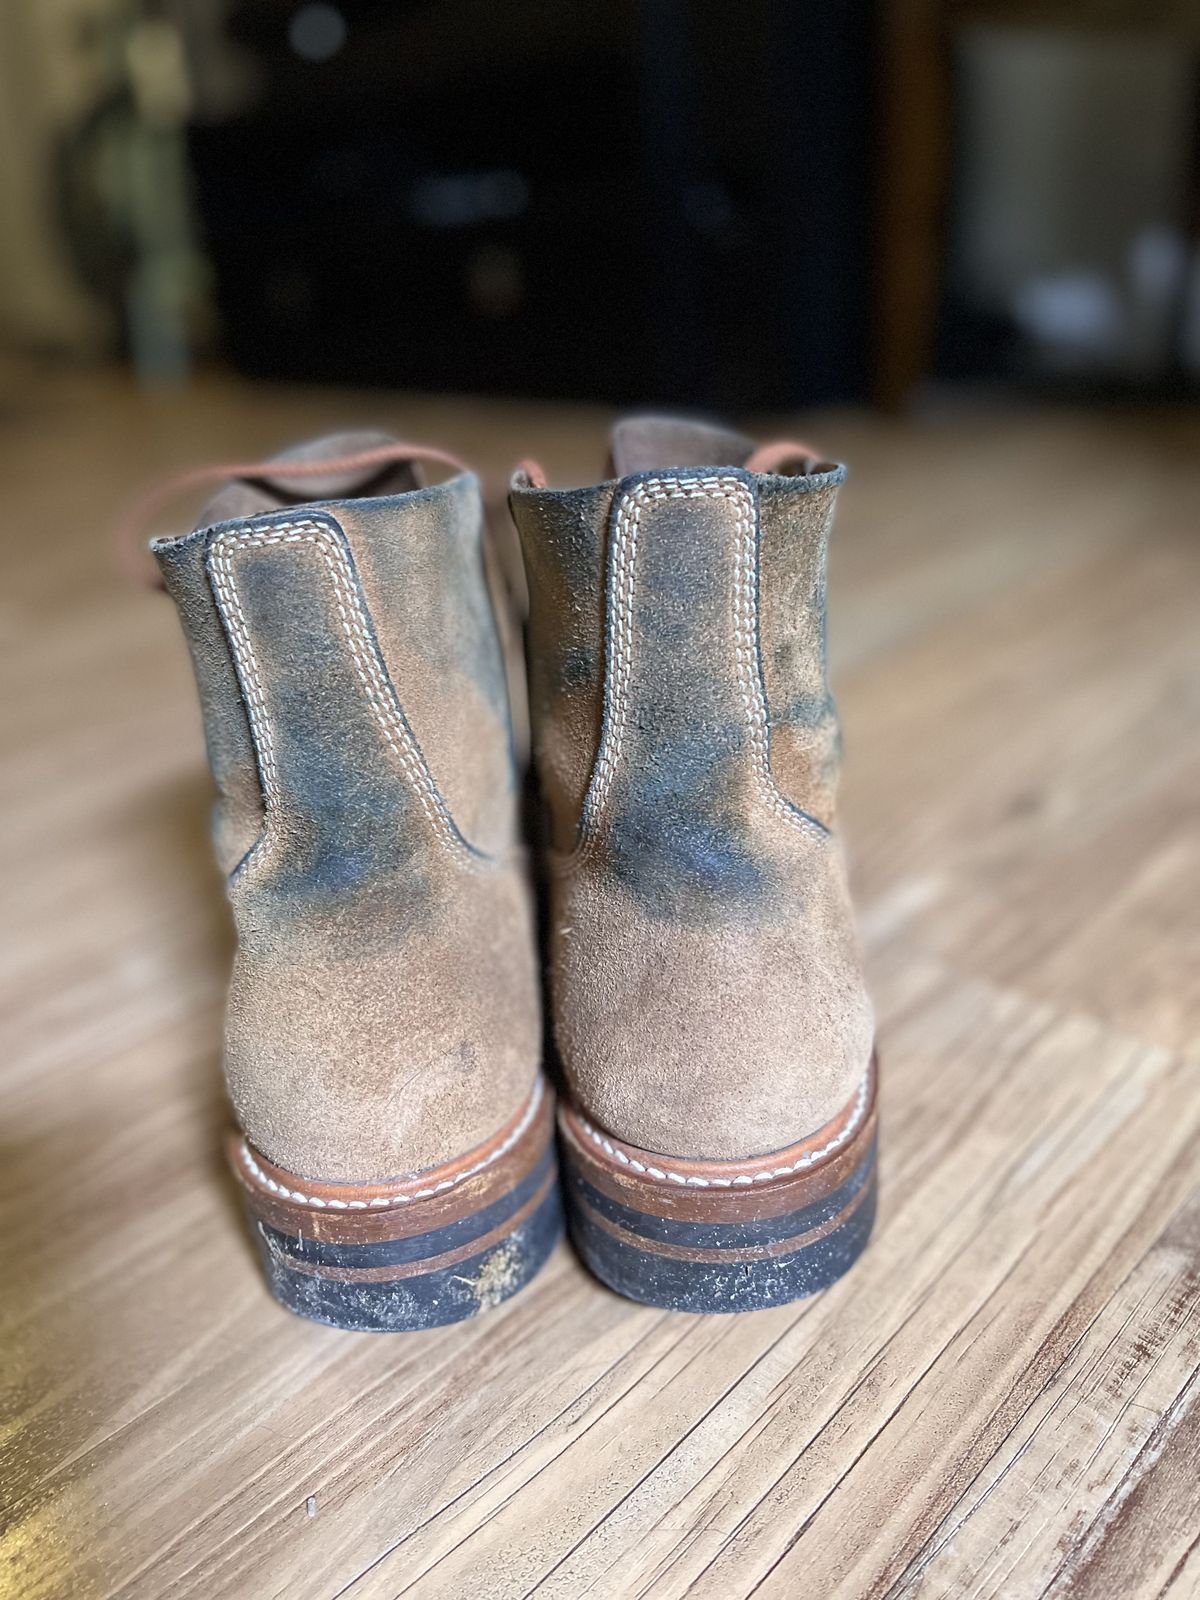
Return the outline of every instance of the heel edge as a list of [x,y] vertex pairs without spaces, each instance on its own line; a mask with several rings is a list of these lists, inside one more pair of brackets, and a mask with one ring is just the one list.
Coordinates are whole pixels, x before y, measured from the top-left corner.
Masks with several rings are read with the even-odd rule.
[[569,1106],[560,1107],[564,1173],[570,1230],[585,1264],[605,1283],[631,1299],[664,1308],[709,1313],[736,1312],[783,1304],[820,1291],[841,1277],[864,1250],[873,1226],[877,1189],[876,1069],[873,1063],[864,1087],[842,1114],[812,1139],[753,1164],[750,1176],[729,1163],[678,1162],[625,1146],[611,1155],[586,1134],[583,1119]]
[[363,1331],[406,1331],[444,1325],[479,1314],[517,1293],[543,1265],[564,1228],[554,1148],[552,1099],[539,1083],[526,1110],[488,1144],[441,1167],[389,1185],[314,1184],[269,1165],[236,1134],[230,1138],[229,1159],[242,1191],[251,1232],[270,1290],[279,1302],[294,1313],[338,1328]]

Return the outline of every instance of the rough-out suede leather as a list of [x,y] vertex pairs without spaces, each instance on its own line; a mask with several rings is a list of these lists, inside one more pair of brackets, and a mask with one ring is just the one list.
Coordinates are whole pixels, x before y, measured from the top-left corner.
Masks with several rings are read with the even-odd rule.
[[[339,497],[312,502],[311,480],[289,484],[283,465],[268,482],[230,485],[213,503],[219,516],[179,539],[155,541],[155,555],[179,611],[195,664],[210,759],[219,794],[214,829],[239,941],[228,1001],[226,1075],[237,1118],[258,1151],[291,1173],[329,1182],[379,1182],[451,1160],[495,1134],[526,1102],[539,1064],[541,1013],[530,903],[516,833],[517,801],[504,673],[483,565],[480,492],[469,475],[425,489],[403,468],[382,493],[378,470],[364,486],[331,481]],[[337,438],[302,454],[344,455],[348,441]]]
[[696,1158],[741,1159],[784,1147],[822,1127],[850,1102],[869,1067],[873,1030],[834,815],[838,722],[827,688],[824,640],[826,550],[840,467],[784,476],[746,472],[750,443],[713,430],[647,421],[613,440],[617,472],[631,459],[640,469],[601,486],[570,490],[534,488],[518,474],[510,499],[525,553],[530,595],[529,652],[534,751],[550,829],[550,975],[555,1035],[568,1086],[585,1115],[622,1140],[649,1150]]

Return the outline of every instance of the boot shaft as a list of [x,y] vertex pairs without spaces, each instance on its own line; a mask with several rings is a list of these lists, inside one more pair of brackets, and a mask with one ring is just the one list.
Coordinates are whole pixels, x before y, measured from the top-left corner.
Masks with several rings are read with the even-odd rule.
[[490,1138],[528,1097],[538,1066],[540,1011],[529,898],[517,832],[517,795],[503,660],[485,571],[479,486],[466,474],[429,488],[365,484],[328,480],[338,497],[301,502],[310,480],[291,482],[286,460],[258,480],[227,486],[194,533],[153,546],[167,587],[177,604],[194,661],[217,800],[214,834],[239,936],[227,1007],[225,1066],[233,1106],[256,1151],[286,1171],[332,1181],[367,1179],[433,1167]]
[[[617,871],[653,873],[660,893],[675,882],[719,895],[723,886],[753,891],[753,865],[744,854],[763,810],[827,829],[834,825],[839,739],[827,678],[825,617],[828,538],[842,469],[830,466],[795,477],[688,466],[629,474],[619,482],[563,491],[516,485],[511,498],[530,577],[530,688],[535,750],[556,851],[566,853],[603,837]],[[733,441],[743,459],[750,443],[697,429],[692,452]]]
[[758,471],[750,442],[716,430],[648,421],[617,431],[613,452],[617,481],[571,491],[548,490],[519,475],[511,495],[528,567],[533,745],[550,818],[549,965],[555,1036],[569,1091],[584,1116],[631,1147],[688,1158],[729,1161],[788,1147],[834,1120],[862,1089],[873,1032],[835,823],[839,733],[826,677],[825,582],[828,536],[842,469],[805,458],[798,472]]
[[461,477],[430,489],[256,512],[248,518],[203,525],[182,539],[156,541],[155,556],[178,610],[196,670],[209,758],[219,794],[214,832],[218,858],[227,873],[240,867],[265,835],[286,838],[296,873],[314,872],[314,890],[368,872],[396,869],[427,840],[455,853],[496,855],[514,845],[514,776],[504,671],[483,567],[480,502],[474,478]]

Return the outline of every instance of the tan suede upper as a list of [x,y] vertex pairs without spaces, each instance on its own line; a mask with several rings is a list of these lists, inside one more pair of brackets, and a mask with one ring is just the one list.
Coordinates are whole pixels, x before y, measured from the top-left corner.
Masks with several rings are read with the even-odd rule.
[[[540,1001],[530,899],[516,831],[517,797],[503,669],[483,566],[479,488],[468,476],[422,490],[402,471],[399,492],[354,496],[300,503],[282,471],[266,484],[233,485],[213,503],[221,520],[153,547],[192,649],[219,798],[214,831],[239,935],[227,1013],[226,1073],[237,1118],[258,1150],[291,1173],[323,1181],[382,1181],[451,1160],[494,1134],[518,1110],[532,1088],[540,1053]],[[341,454],[345,440],[311,448]]]
[[584,1113],[622,1140],[662,1153],[719,1160],[759,1155],[802,1139],[835,1116],[854,1095],[868,1067],[874,1033],[834,818],[838,726],[826,682],[824,642],[825,552],[840,468],[787,477],[746,472],[749,443],[713,430],[643,420],[613,442],[617,472],[631,460],[640,469],[596,488],[562,491],[513,484],[512,507],[523,540],[530,591],[530,684],[535,753],[551,834],[549,955],[555,1037],[569,1086]]

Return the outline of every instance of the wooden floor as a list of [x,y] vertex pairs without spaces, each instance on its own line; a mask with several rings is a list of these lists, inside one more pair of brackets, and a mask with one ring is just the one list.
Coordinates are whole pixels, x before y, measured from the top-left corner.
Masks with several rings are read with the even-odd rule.
[[735,1319],[701,1319],[636,1308],[590,1282],[564,1245],[532,1289],[477,1322],[419,1336],[344,1335],[292,1319],[266,1297],[220,1165],[219,1020],[230,936],[206,841],[208,790],[188,664],[170,605],[111,574],[105,528],[115,501],[144,475],[196,459],[247,454],[348,418],[370,417],[460,450],[495,475],[531,451],[567,482],[597,474],[602,416],[589,410],[256,390],[211,379],[189,395],[141,399],[123,382],[0,373],[0,458],[6,563],[0,605],[8,669],[3,703],[4,1005],[0,1139],[0,1591],[7,1597],[519,1597],[1066,1596],[1113,1600],[1200,1592],[1200,421],[964,412],[905,426],[837,415],[804,426],[853,465],[834,543],[831,631],[848,748],[845,812],[881,1030],[884,1077],[882,1216],[873,1246],[848,1278],[816,1301]]

